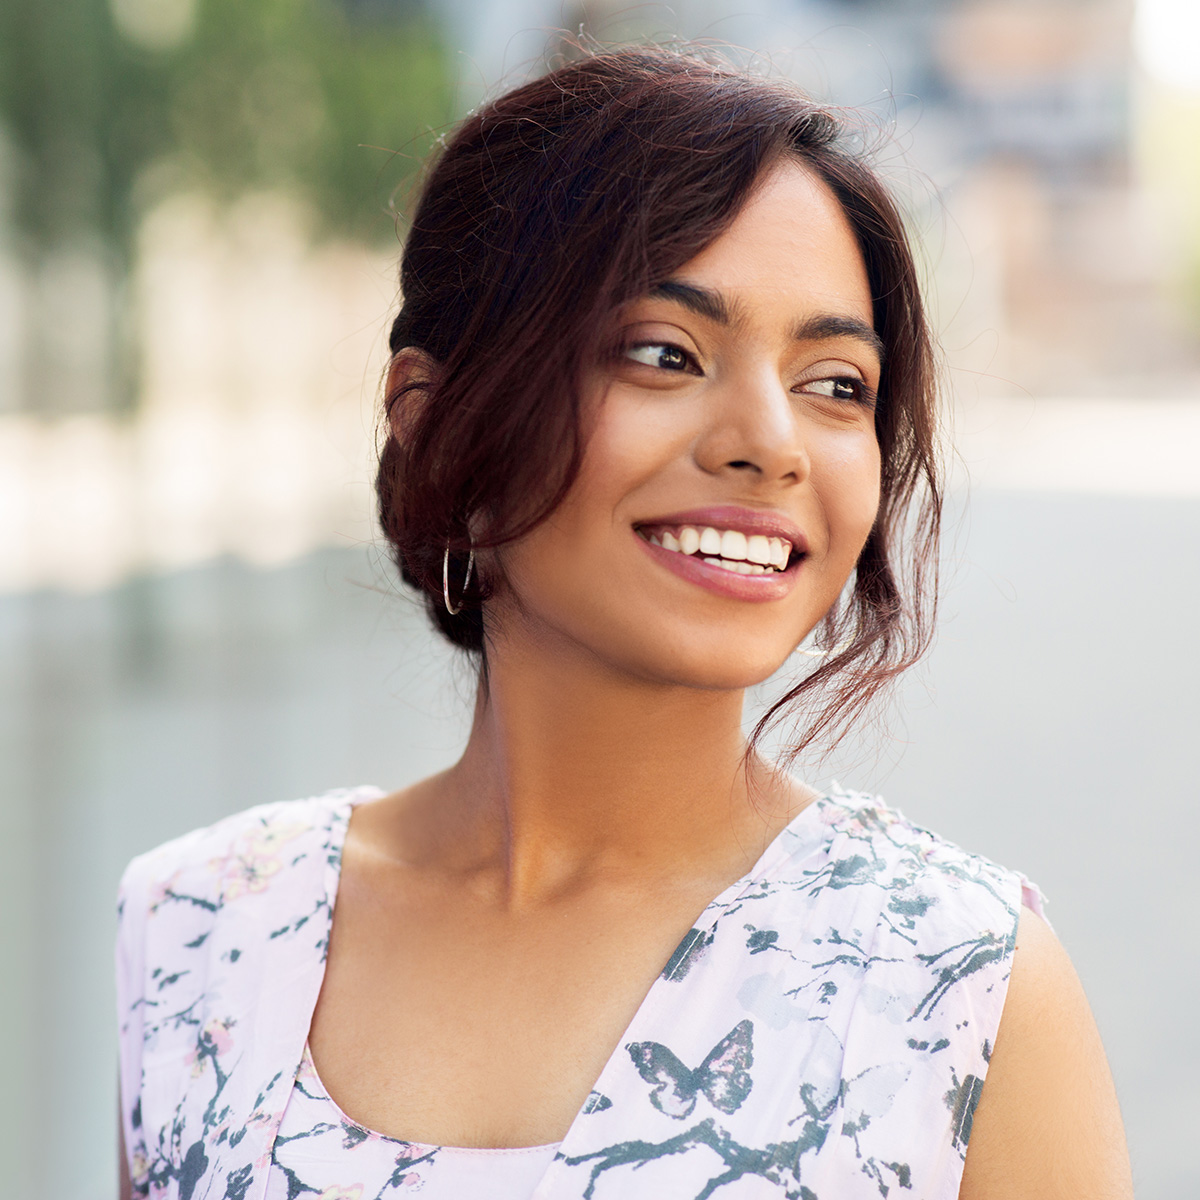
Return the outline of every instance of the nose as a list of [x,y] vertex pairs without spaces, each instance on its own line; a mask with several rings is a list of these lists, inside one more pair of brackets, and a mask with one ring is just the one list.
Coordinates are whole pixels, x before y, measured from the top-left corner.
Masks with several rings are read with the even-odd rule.
[[707,473],[716,475],[736,471],[755,478],[755,482],[790,485],[802,482],[810,472],[809,455],[792,396],[774,371],[764,370],[751,376],[743,375],[712,391],[709,416],[693,447],[693,456],[698,466]]

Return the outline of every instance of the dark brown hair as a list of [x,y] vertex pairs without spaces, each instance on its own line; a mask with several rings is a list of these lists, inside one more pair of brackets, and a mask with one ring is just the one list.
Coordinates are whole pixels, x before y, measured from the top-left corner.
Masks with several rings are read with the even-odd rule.
[[[440,364],[436,381],[387,394],[385,434],[377,480],[380,523],[404,580],[421,592],[436,627],[455,645],[482,655],[487,580],[472,580],[461,614],[451,617],[442,602],[443,554],[450,545],[454,596],[462,589],[471,522],[476,546],[498,546],[528,532],[557,506],[576,476],[584,449],[579,400],[583,372],[598,359],[614,311],[670,276],[728,228],[763,173],[785,156],[798,159],[832,188],[855,232],[872,289],[875,327],[886,347],[875,425],[883,462],[879,516],[842,599],[824,619],[821,639],[834,648],[819,666],[771,706],[754,735],[801,703],[806,720],[793,751],[843,731],[881,687],[918,658],[928,643],[933,606],[940,495],[935,449],[935,382],[931,347],[914,263],[898,210],[863,153],[848,150],[839,118],[786,82],[760,78],[695,53],[646,47],[591,54],[503,95],[464,120],[431,167],[405,243],[401,267],[402,306],[390,333],[391,352],[415,346]],[[397,415],[406,432],[401,440],[391,430]]]

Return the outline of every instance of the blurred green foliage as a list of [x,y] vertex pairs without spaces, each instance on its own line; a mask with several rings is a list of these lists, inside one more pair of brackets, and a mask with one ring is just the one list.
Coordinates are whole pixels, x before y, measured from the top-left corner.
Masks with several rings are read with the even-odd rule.
[[0,5],[0,170],[10,221],[31,251],[85,234],[98,236],[126,259],[141,210],[158,196],[177,187],[201,187],[223,199],[261,187],[296,188],[313,204],[324,233],[372,240],[393,236],[386,205],[453,114],[445,53],[435,22],[411,0],[5,0]]

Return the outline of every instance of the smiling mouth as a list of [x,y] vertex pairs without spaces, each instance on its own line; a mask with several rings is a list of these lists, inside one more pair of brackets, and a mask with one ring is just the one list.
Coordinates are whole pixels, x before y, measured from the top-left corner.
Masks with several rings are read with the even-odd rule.
[[651,544],[685,556],[697,558],[707,564],[741,575],[779,575],[804,556],[795,552],[791,542],[783,538],[754,534],[748,535],[738,530],[704,526],[683,525],[679,526],[653,524],[636,527],[637,534]]

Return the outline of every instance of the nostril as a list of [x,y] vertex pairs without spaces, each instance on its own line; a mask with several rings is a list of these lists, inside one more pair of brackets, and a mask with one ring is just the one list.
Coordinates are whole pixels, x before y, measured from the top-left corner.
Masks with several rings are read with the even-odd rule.
[[743,469],[758,470],[757,465],[747,460],[736,460],[730,462],[728,465],[734,468]]

